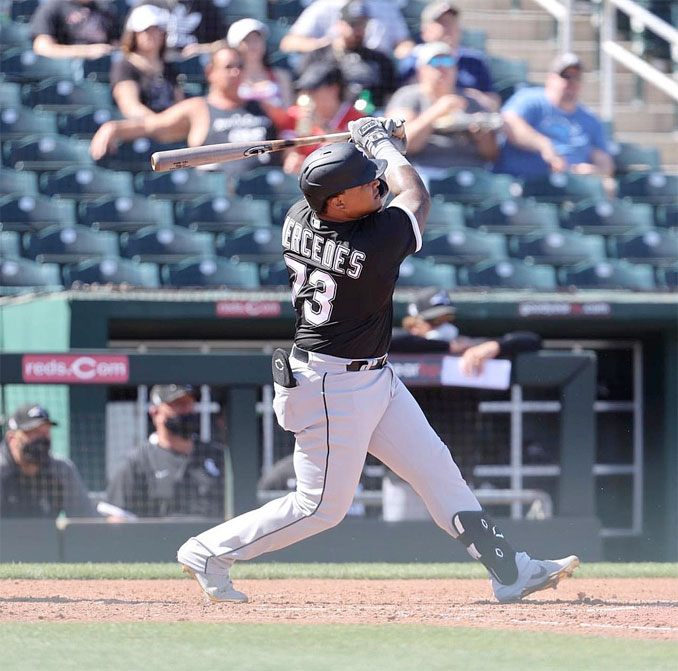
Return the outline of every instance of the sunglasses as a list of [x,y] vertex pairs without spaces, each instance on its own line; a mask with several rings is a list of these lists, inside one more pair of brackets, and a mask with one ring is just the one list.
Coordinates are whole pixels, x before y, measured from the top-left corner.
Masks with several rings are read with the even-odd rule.
[[243,68],[243,64],[242,62],[239,62],[235,63],[225,64],[223,68],[231,70],[234,69],[241,69]]
[[582,77],[581,74],[577,73],[567,73],[563,74],[559,74],[561,78],[567,81],[572,81],[577,82],[581,81]]
[[436,67],[454,67],[456,64],[456,59],[450,56],[438,56],[431,59],[428,63],[429,66]]

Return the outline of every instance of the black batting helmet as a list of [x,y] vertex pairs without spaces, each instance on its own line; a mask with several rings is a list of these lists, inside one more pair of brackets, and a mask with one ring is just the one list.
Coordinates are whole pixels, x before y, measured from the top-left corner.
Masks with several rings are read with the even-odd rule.
[[341,142],[321,147],[312,152],[303,162],[299,178],[300,187],[310,207],[317,212],[321,212],[327,199],[345,190],[368,183],[376,179],[380,179],[380,188],[383,192],[386,186],[382,176],[387,166],[387,161],[380,159],[368,159],[353,143]]

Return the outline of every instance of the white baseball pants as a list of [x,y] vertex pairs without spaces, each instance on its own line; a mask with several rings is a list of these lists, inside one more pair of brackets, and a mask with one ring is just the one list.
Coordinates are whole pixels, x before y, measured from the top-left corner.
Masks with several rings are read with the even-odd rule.
[[296,434],[294,461],[297,483],[296,491],[210,529],[187,541],[178,551],[178,561],[197,571],[216,574],[227,573],[234,560],[247,560],[287,546],[338,524],[351,506],[367,453],[371,453],[412,486],[424,501],[434,521],[450,535],[457,536],[451,524],[454,513],[481,509],[446,447],[429,424],[419,406],[389,364],[380,369],[347,372],[346,367],[350,360],[308,352],[309,362],[290,359],[298,385],[290,389],[275,385],[274,411],[281,427]]

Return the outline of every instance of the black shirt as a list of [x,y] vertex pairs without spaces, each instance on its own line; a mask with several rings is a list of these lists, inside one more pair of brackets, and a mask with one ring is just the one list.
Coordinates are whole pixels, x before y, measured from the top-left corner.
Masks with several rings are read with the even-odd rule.
[[130,80],[136,82],[139,88],[140,99],[141,103],[156,113],[166,109],[175,103],[175,88],[177,84],[177,72],[174,65],[166,62],[162,73],[151,74],[137,68],[126,58],[113,63],[110,74],[111,88],[120,82]]
[[31,20],[31,34],[33,38],[45,34],[50,36],[59,44],[69,45],[76,44],[87,44],[112,43],[118,40],[120,35],[120,27],[117,18],[104,3],[94,2],[83,3],[72,0],[54,0],[39,5]]
[[171,8],[171,12],[167,32],[167,47],[172,50],[180,50],[189,44],[197,43],[201,44],[214,42],[225,38],[227,30],[223,17],[219,9],[212,0],[180,0]]
[[393,314],[392,297],[402,260],[417,249],[419,244],[414,231],[417,222],[403,209],[393,206],[355,221],[339,223],[319,220],[305,200],[293,204],[287,214],[282,231],[283,256],[288,268],[294,306],[297,314],[295,344],[302,349],[352,359],[374,358],[384,355],[389,348]]

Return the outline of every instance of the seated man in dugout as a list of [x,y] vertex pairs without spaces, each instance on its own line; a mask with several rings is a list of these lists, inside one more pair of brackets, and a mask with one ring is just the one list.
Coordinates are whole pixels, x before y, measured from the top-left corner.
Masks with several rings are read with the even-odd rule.
[[106,502],[138,517],[195,516],[214,518],[224,518],[225,450],[223,445],[213,442],[208,443],[199,440],[200,418],[195,406],[195,391],[190,385],[155,385],[151,390],[149,414],[154,428],[147,441],[128,454],[110,482],[106,494]]

